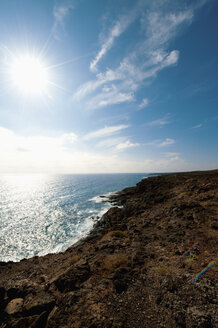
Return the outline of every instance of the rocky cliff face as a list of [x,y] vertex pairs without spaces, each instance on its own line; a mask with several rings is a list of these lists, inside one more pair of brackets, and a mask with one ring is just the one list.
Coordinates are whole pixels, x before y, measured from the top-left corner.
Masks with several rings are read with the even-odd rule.
[[[113,207],[104,216],[87,238],[63,253],[37,257],[16,263],[0,263],[0,328],[14,327],[66,328],[129,327],[169,327],[196,328],[217,327],[215,312],[216,308],[217,256],[218,180],[218,170],[214,171],[173,174],[150,178],[143,180],[134,187],[126,189],[111,199],[113,203],[122,207]],[[214,265],[196,281],[191,280],[212,261]],[[187,255],[179,259],[194,243],[199,243]]]

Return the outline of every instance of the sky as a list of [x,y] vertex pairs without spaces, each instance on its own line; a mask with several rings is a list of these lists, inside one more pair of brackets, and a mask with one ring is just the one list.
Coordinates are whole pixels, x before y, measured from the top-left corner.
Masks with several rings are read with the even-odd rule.
[[33,173],[70,173],[169,172],[213,169],[218,168],[218,44],[217,40],[218,30],[218,2],[214,0],[80,0],[0,0],[0,174]]

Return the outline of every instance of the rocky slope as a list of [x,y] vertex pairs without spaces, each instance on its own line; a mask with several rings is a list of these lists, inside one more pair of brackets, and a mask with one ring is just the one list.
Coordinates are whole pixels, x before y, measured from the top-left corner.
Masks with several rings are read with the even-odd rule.
[[[218,322],[216,317],[217,299],[216,294],[217,268],[218,170],[213,171],[173,174],[143,179],[136,187],[128,188],[112,198],[112,202],[123,207],[112,207],[96,225],[89,236],[63,253],[31,258],[17,263],[0,263],[0,328],[16,327],[63,328],[132,327],[167,327],[172,328],[218,327]],[[212,260],[215,264],[195,282],[190,280],[209,264]],[[186,256],[179,261],[176,260],[196,242],[199,244]]]

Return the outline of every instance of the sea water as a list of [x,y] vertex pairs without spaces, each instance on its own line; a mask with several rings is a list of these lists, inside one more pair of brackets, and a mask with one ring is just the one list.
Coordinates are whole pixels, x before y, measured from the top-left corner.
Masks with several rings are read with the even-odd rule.
[[43,255],[63,251],[83,237],[92,229],[95,220],[102,216],[111,206],[109,203],[105,202],[106,198],[99,197],[122,189],[126,187],[133,186],[143,178],[149,176],[145,174],[110,174],[64,175],[36,175],[6,175],[0,176],[0,261],[16,261],[38,255]]

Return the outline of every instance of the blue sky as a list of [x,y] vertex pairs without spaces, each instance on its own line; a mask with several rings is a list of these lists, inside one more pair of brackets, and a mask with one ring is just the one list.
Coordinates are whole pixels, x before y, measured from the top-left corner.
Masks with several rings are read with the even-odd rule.
[[217,41],[218,29],[217,21],[218,13],[218,2],[211,0],[185,1],[173,0],[100,0],[64,0],[60,1],[48,0],[1,0],[0,8],[0,173],[92,173],[127,172],[163,172],[212,169],[218,167],[218,135],[217,131],[218,117],[218,45]]

